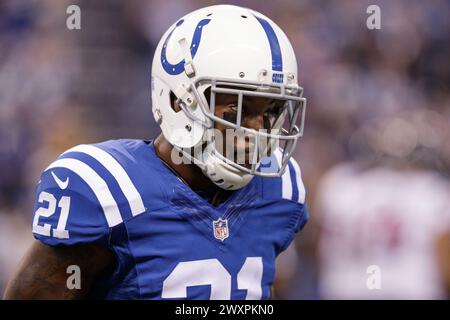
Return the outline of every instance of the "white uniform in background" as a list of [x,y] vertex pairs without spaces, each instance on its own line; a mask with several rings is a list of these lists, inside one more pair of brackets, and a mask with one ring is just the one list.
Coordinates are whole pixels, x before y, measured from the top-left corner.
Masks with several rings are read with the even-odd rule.
[[[450,190],[448,183],[437,174],[430,171],[403,171],[384,168],[374,168],[361,172],[352,164],[338,165],[326,174],[319,188],[318,211],[322,219],[323,231],[320,242],[320,287],[321,297],[327,299],[436,299],[445,298],[438,272],[434,242],[438,235],[448,229],[450,224],[449,214]],[[380,275],[379,289],[373,289],[378,283],[373,277]],[[372,265],[376,265],[375,269],[367,269]]]

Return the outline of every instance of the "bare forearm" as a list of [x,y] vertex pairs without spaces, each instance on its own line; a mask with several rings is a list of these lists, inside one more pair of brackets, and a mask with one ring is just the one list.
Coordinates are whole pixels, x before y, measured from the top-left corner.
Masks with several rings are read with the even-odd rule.
[[[94,280],[98,273],[112,262],[112,256],[108,255],[105,258],[105,253],[96,248],[84,246],[85,247],[63,248],[52,248],[36,242],[32,247],[19,268],[17,272],[7,286],[4,297],[6,299],[79,299],[85,297],[89,291]],[[67,272],[67,268],[72,265],[76,265],[80,267],[81,273],[81,289],[70,289],[67,285],[67,280],[70,275]]]
[[61,282],[54,281],[52,278],[46,279],[44,274],[37,274],[33,272],[23,272],[18,276],[12,279],[8,285],[5,292],[4,299],[13,299],[17,300],[28,299],[75,299],[82,298],[83,294],[78,290],[70,290],[64,286],[63,286]]

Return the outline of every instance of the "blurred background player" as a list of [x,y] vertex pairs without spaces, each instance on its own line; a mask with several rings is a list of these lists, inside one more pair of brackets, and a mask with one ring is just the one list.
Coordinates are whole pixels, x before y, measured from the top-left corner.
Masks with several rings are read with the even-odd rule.
[[426,144],[425,133],[435,130],[439,135],[445,126],[433,112],[413,112],[393,117],[378,119],[361,127],[357,140],[351,145],[356,161],[339,164],[327,172],[318,189],[316,212],[319,216],[321,229],[319,248],[320,270],[319,290],[322,298],[333,299],[442,299],[447,297],[445,281],[445,251],[440,246],[443,238],[450,227],[450,183],[437,172],[439,168],[434,166],[442,160],[438,151]]

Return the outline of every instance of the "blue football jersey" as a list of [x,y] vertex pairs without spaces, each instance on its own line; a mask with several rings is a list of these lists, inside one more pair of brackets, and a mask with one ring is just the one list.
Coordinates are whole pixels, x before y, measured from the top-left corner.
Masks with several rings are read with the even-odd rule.
[[[113,270],[107,272],[95,282],[91,297],[106,299],[268,299],[275,274],[275,259],[292,241],[295,235],[305,224],[308,218],[305,202],[305,191],[298,164],[292,158],[281,178],[254,177],[246,187],[235,191],[221,204],[214,206],[182,182],[157,156],[152,142],[137,140],[112,140],[97,144],[77,146],[65,152],[44,171],[36,189],[35,213],[33,220],[33,235],[46,245],[59,246],[82,244],[95,244],[107,248],[113,252],[117,261]],[[279,163],[282,152],[276,151],[273,156],[261,165],[260,170],[268,170]]]

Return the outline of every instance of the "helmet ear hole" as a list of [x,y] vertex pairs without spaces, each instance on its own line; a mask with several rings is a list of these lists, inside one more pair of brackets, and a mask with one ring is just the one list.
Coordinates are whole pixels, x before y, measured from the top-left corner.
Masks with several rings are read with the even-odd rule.
[[180,112],[182,110],[181,108],[176,102],[177,99],[175,95],[171,90],[170,92],[170,103],[171,107],[174,111],[176,113]]
[[209,88],[206,88],[204,92],[204,96],[209,106],[210,102],[211,92],[211,87],[207,87]]

